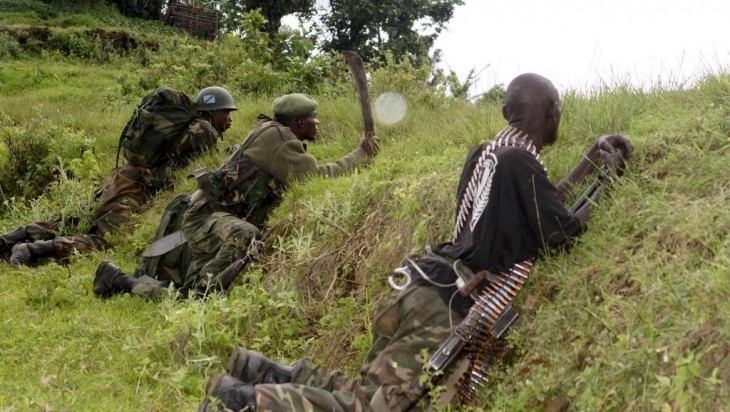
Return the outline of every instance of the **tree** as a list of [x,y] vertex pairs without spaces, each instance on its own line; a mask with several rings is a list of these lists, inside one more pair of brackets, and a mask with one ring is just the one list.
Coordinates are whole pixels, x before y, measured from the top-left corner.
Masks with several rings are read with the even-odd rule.
[[109,3],[116,5],[120,13],[126,16],[135,17],[152,20],[159,20],[161,16],[161,12],[164,0],[108,0]]
[[415,64],[420,64],[428,60],[428,53],[445,23],[451,19],[455,5],[463,5],[463,0],[329,0],[329,6],[321,17],[319,32],[321,39],[321,47],[326,51],[356,50],[365,61],[381,60],[385,50],[392,50],[398,61],[408,58]]
[[258,9],[265,18],[267,22],[263,30],[273,36],[277,33],[281,25],[281,19],[286,15],[295,13],[306,16],[311,15],[314,11],[315,0],[203,0],[197,0],[210,8],[213,8],[221,12],[221,19],[220,23],[221,27],[224,31],[235,31],[239,29],[242,21],[245,14]]

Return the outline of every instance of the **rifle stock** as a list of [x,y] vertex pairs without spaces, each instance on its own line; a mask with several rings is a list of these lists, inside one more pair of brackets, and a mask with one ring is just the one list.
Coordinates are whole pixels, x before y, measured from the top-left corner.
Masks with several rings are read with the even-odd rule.
[[[250,249],[245,255],[232,263],[221,272],[212,278],[206,286],[198,286],[195,291],[195,295],[199,297],[204,297],[212,293],[221,293],[227,290],[240,274],[243,270],[252,260],[254,255],[258,252],[257,246],[254,251]],[[270,227],[259,240],[260,244],[264,242],[270,237],[273,232],[274,227]]]

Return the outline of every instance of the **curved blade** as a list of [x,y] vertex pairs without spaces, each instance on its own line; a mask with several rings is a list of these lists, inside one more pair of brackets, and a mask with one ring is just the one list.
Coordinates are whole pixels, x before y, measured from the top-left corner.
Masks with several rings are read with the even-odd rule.
[[363,124],[365,132],[365,136],[369,138],[374,135],[374,124],[368,89],[367,80],[363,62],[361,58],[355,51],[346,50],[342,52],[354,77],[354,80],[357,87],[361,108],[363,120]]
[[187,241],[182,231],[179,230],[154,241],[150,245],[142,254],[143,257],[151,257],[160,256],[166,253]]

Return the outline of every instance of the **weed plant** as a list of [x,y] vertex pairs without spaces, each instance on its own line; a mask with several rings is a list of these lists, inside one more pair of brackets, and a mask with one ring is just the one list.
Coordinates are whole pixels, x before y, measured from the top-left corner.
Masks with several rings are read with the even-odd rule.
[[[257,95],[236,80],[234,68],[196,68],[194,61],[176,72],[192,94],[198,81],[221,81],[234,92],[239,107],[219,151],[200,158],[174,176],[175,191],[160,193],[109,240],[111,249],[35,267],[15,269],[0,261],[0,410],[192,410],[200,403],[206,380],[222,370],[233,347],[239,345],[260,351],[284,363],[308,356],[329,368],[341,368],[355,378],[369,346],[372,313],[389,291],[385,279],[407,253],[447,240],[452,229],[456,184],[466,154],[473,145],[490,138],[505,125],[497,102],[466,103],[424,86],[426,77],[420,69],[385,65],[372,72],[372,96],[391,89],[403,93],[409,105],[405,119],[395,125],[377,125],[383,147],[372,165],[336,179],[315,178],[292,186],[269,220],[277,228],[261,257],[243,274],[229,294],[204,301],[175,299],[173,295],[154,301],[118,296],[103,301],[94,297],[90,287],[97,262],[106,257],[131,273],[154,232],[162,209],[176,194],[195,191],[195,183],[185,177],[198,167],[216,168],[228,155],[224,147],[242,142],[257,113],[269,113],[272,98],[288,90],[278,79]],[[508,335],[509,351],[475,406],[482,410],[725,410],[730,402],[730,365],[728,335],[730,257],[727,165],[730,128],[730,75],[711,75],[689,90],[634,90],[619,84],[590,93],[565,92],[564,115],[559,142],[542,152],[554,181],[566,173],[599,134],[622,132],[631,137],[637,149],[624,176],[598,203],[588,229],[569,253],[548,256],[538,262],[516,304],[521,316]],[[12,133],[22,149],[39,146],[46,155],[29,163],[58,170],[29,196],[7,197],[0,210],[0,232],[8,232],[31,221],[75,213],[88,218],[92,211],[83,207],[99,180],[113,167],[118,134],[145,90],[135,76],[172,57],[163,52],[143,63],[124,56],[113,65],[46,53],[20,55],[0,63],[0,107],[3,113],[2,133]],[[355,148],[361,133],[359,108],[354,89],[340,70],[319,92],[320,138],[308,148],[321,161],[333,160]],[[170,37],[180,45],[180,55],[189,59],[211,47],[233,47],[224,40],[215,46]],[[1,171],[9,176],[10,164],[20,161],[0,144]],[[12,178],[31,179],[32,171]]]

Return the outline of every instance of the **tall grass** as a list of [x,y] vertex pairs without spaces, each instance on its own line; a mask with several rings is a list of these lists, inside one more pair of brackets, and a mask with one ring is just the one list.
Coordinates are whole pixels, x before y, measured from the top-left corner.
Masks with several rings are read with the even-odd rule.
[[[120,296],[107,300],[95,299],[90,287],[96,262],[108,257],[130,272],[154,232],[161,210],[176,194],[194,191],[195,183],[185,177],[198,166],[216,167],[228,154],[221,148],[241,141],[259,113],[268,113],[273,95],[246,98],[233,86],[239,108],[219,152],[207,155],[175,175],[175,192],[160,193],[117,234],[108,239],[112,249],[36,267],[15,269],[0,262],[0,410],[191,410],[199,403],[207,378],[221,371],[231,350],[236,344],[256,349],[286,363],[305,356],[355,375],[370,345],[370,319],[379,301],[389,293],[385,280],[405,254],[448,240],[453,220],[455,187],[466,153],[473,145],[490,138],[504,125],[498,104],[469,105],[423,89],[422,73],[393,71],[373,74],[372,93],[394,89],[405,94],[409,105],[405,120],[391,126],[378,125],[383,148],[372,165],[351,175],[294,185],[270,220],[277,228],[261,259],[248,270],[228,295],[204,301],[176,301],[172,295],[157,302]],[[598,204],[587,232],[571,252],[540,260],[516,305],[522,316],[509,334],[510,350],[477,406],[488,410],[724,410],[730,402],[728,329],[730,257],[727,164],[730,128],[730,76],[708,76],[693,89],[640,91],[618,85],[588,96],[566,93],[560,141],[543,151],[551,176],[556,180],[566,173],[599,134],[622,132],[631,137],[637,149],[622,180]],[[119,78],[142,67],[130,59],[113,66],[41,54],[0,62],[0,107],[12,126],[26,128],[42,114],[48,130],[62,126],[89,139],[94,162],[102,172],[113,167],[116,139],[140,93],[126,100]],[[309,149],[320,161],[333,160],[355,148],[361,132],[357,100],[350,86],[339,86],[341,92],[316,97],[320,102],[321,136]],[[54,215],[68,200],[94,189],[94,178],[60,180],[40,197],[0,205],[0,231],[7,232],[38,217]],[[61,164],[68,165],[73,155],[64,155]]]

